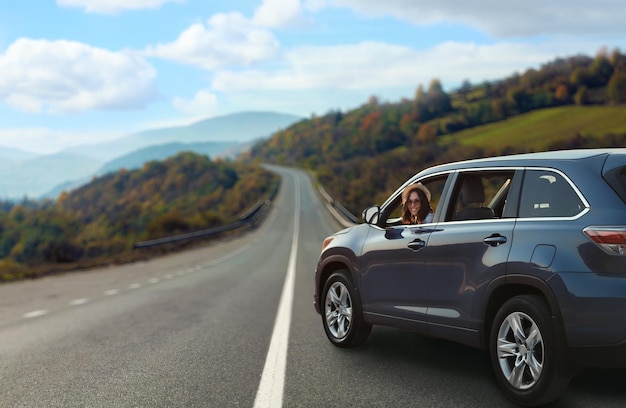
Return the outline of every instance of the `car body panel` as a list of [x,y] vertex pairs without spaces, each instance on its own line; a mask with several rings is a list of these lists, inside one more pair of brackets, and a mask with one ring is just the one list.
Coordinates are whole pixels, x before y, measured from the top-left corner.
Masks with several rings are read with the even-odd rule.
[[[443,223],[431,236],[428,247],[424,250],[427,261],[427,280],[429,288],[428,301],[429,319],[431,334],[447,338],[464,337],[459,341],[476,345],[478,340],[477,334],[482,324],[482,311],[478,310],[476,303],[483,295],[484,290],[490,281],[507,273],[507,260],[511,245],[515,221],[499,220]],[[493,237],[501,237],[504,242],[487,244],[485,240]]]
[[411,226],[405,225],[383,228],[372,226],[360,257],[360,269],[359,280],[362,284],[362,304],[367,320],[388,318],[409,320],[414,322],[418,325],[425,323],[427,304],[428,291],[426,274],[427,270],[422,248],[426,246],[434,224],[420,226]]

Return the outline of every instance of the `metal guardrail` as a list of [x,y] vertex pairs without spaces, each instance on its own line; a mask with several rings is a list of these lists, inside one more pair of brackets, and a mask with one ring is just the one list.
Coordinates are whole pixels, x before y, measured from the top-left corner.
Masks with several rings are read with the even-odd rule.
[[167,237],[145,241],[135,243],[133,248],[137,249],[150,247],[191,239],[199,238],[237,229],[245,225],[255,224],[263,214],[265,209],[269,207],[271,203],[269,199],[265,201],[259,201],[252,207],[239,216],[239,218],[236,222],[218,227]]
[[323,186],[319,186],[319,190],[322,196],[327,202],[327,207],[329,211],[341,225],[345,227],[349,227],[360,223],[360,219],[353,214],[337,201],[332,198],[326,191]]
[[[277,193],[277,189],[270,194],[271,198],[264,201],[260,201],[240,215],[238,220],[230,224],[208,229],[145,241],[135,243],[133,247],[136,249],[146,248],[186,240],[204,237],[238,229],[246,225],[254,224],[262,217],[266,210],[271,205],[271,201]],[[342,226],[347,227],[355,225],[360,223],[360,219],[354,215],[342,205],[331,197],[322,186],[319,186],[319,191],[327,203],[326,205],[329,211],[333,216]]]

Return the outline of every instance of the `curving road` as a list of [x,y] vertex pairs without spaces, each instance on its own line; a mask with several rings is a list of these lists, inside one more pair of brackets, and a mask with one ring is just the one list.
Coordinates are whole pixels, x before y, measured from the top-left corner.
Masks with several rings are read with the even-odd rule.
[[[0,407],[254,407],[513,407],[499,392],[492,377],[487,353],[389,328],[375,328],[366,347],[345,351],[329,345],[312,304],[313,271],[323,238],[338,228],[329,216],[305,173],[277,167],[284,184],[264,225],[241,236],[152,261],[0,286]],[[568,391],[556,407],[623,407],[626,401],[622,370],[593,370],[573,380]]]

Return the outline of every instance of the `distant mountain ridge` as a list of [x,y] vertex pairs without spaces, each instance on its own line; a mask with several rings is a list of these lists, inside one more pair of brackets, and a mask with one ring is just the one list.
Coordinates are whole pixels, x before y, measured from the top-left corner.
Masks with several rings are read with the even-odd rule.
[[0,199],[20,199],[27,197],[33,199],[46,198],[55,199],[62,190],[68,191],[90,181],[93,177],[123,168],[131,169],[140,167],[147,161],[164,159],[185,150],[209,156],[213,159],[219,157],[231,157],[249,145],[252,141],[271,136],[275,132],[285,128],[303,118],[295,115],[269,112],[242,112],[204,120],[185,126],[154,129],[132,134],[110,142],[74,147],[52,155],[40,156],[16,149],[0,148]]
[[112,160],[106,163],[97,171],[96,175],[98,176],[117,171],[123,168],[129,170],[141,168],[146,162],[156,160],[161,161],[184,151],[190,151],[211,157],[211,158],[219,156],[225,151],[235,145],[235,143],[229,142],[209,142],[205,143],[171,143],[160,145],[151,146],[137,150]]
[[0,160],[6,160],[4,159],[13,160],[24,160],[33,158],[38,156],[37,154],[25,151],[20,149],[0,146]]
[[21,160],[3,160],[0,164],[0,199],[21,199],[25,197],[32,198],[38,198],[55,186],[66,180],[87,176],[94,173],[103,163],[87,157],[60,153],[51,155],[42,156]]
[[247,142],[256,139],[267,137],[301,119],[299,116],[288,114],[269,112],[241,112],[207,119],[193,123],[187,126],[181,126],[153,129],[131,134],[115,140],[96,144],[76,147],[68,149],[63,152],[90,157],[105,161],[111,160],[136,150],[150,146],[174,142],[181,143],[212,142],[232,142],[233,144]]

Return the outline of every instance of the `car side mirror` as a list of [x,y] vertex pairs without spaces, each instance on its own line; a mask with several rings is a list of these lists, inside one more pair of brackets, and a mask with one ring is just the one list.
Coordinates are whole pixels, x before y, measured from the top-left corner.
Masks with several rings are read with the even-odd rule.
[[380,207],[378,206],[373,206],[365,209],[362,214],[362,218],[364,222],[368,224],[375,225],[378,223],[380,215]]

